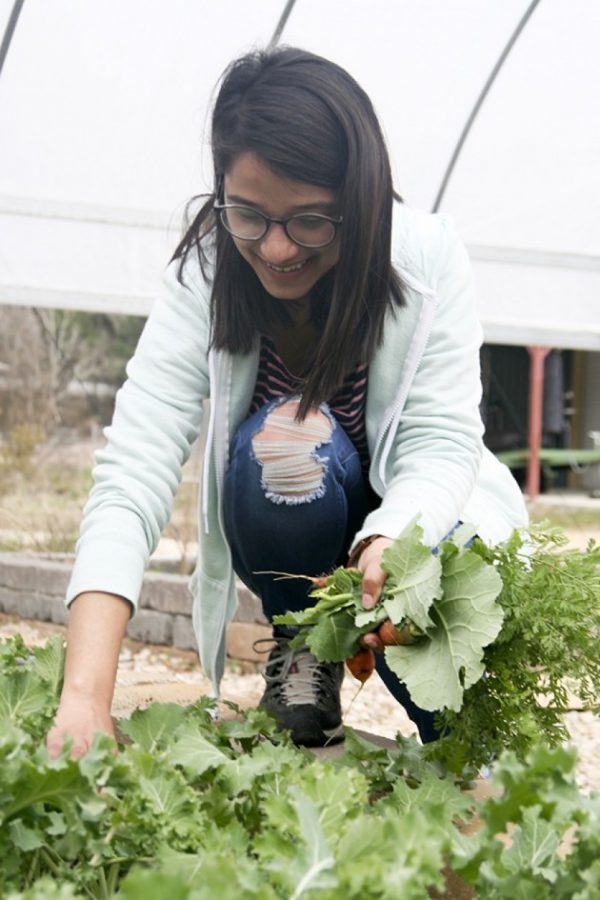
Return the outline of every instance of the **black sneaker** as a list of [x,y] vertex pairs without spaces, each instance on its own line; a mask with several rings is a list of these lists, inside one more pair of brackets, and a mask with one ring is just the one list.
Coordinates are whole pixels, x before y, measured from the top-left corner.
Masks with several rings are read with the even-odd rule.
[[259,704],[274,717],[281,728],[289,730],[293,741],[297,744],[307,746],[320,746],[337,743],[344,739],[342,724],[340,690],[344,675],[344,664],[321,662],[305,646],[295,649],[289,648],[289,637],[276,636],[272,639],[275,643],[262,672],[267,686]]

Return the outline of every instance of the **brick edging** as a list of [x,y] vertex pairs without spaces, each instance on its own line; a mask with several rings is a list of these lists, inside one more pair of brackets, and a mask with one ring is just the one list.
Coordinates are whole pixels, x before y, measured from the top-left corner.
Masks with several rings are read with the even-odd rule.
[[[0,612],[62,625],[67,623],[68,612],[64,604],[64,598],[71,572],[72,564],[31,554],[2,552],[0,556]],[[132,640],[173,646],[187,650],[197,650],[193,633],[191,611],[192,601],[188,586],[189,577],[148,571],[145,576],[137,615],[128,624],[127,635]],[[259,600],[244,586],[238,582],[238,610],[228,630],[228,655],[235,659],[255,661],[262,659],[251,649],[254,640],[270,635],[270,629],[263,615]]]

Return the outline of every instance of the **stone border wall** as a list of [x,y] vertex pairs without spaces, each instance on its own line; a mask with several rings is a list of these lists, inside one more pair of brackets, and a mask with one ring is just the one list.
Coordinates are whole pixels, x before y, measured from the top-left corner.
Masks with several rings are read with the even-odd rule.
[[[70,563],[60,562],[29,554],[0,552],[0,612],[63,625],[67,622],[68,612],[64,604],[64,598],[72,567]],[[188,589],[188,577],[147,571],[144,581],[137,614],[128,625],[127,637],[133,640],[157,644],[170,645],[186,650],[196,650],[191,614],[191,596]],[[234,620],[228,627],[227,642],[228,656],[233,659],[256,662],[265,660],[265,654],[257,655],[252,646],[255,640],[270,636],[271,631],[263,615],[259,600],[238,581],[238,607]]]

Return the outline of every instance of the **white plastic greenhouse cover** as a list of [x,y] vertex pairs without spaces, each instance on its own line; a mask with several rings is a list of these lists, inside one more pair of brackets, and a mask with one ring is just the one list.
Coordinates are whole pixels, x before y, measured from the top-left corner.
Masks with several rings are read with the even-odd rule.
[[[179,231],[185,200],[208,187],[207,116],[213,87],[227,62],[252,46],[266,46],[286,3],[280,0],[25,0],[0,80],[0,302],[147,314]],[[519,38],[476,119],[440,208],[452,215],[474,261],[481,316],[487,341],[600,350],[600,82],[597,65],[600,4],[589,0],[542,0]],[[373,97],[391,149],[397,189],[410,204],[430,209],[463,125],[492,68],[528,5],[528,0],[388,0],[297,0],[281,40],[322,54],[346,66]],[[8,19],[14,0],[0,0],[0,35]]]

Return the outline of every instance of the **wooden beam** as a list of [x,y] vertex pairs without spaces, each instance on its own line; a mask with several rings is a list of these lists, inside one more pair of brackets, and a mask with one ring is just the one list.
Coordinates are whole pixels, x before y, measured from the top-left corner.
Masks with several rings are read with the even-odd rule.
[[539,346],[527,346],[530,359],[529,399],[529,420],[528,433],[529,457],[527,471],[527,491],[530,501],[535,500],[540,490],[540,463],[539,454],[541,446],[543,417],[544,363],[547,356],[552,348]]

